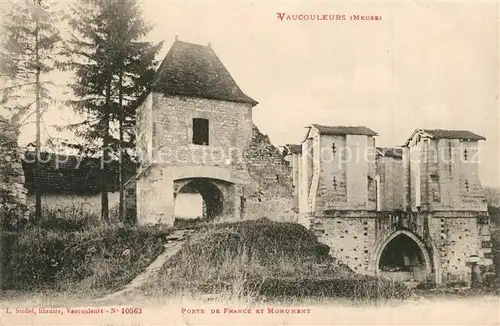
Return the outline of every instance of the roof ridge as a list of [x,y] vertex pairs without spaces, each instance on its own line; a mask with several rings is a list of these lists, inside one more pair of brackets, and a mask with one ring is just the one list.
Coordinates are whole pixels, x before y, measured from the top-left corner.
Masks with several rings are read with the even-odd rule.
[[426,130],[443,131],[465,131],[472,132],[468,129],[448,129],[436,128],[432,129],[428,128],[423,128],[418,130]]
[[421,133],[427,134],[430,138],[441,139],[457,139],[480,140],[485,140],[487,139],[483,136],[466,129],[433,129],[419,128],[414,130],[410,137],[407,139],[404,145],[406,148],[410,143],[410,142],[417,133],[423,134]]
[[317,125],[327,127],[362,127],[369,128],[365,125],[326,125],[318,124],[314,124],[312,125]]
[[329,126],[316,124],[312,124],[311,127],[317,129],[320,134],[343,135],[359,135],[374,136],[378,136],[378,133],[366,126],[360,126],[362,125],[354,126]]

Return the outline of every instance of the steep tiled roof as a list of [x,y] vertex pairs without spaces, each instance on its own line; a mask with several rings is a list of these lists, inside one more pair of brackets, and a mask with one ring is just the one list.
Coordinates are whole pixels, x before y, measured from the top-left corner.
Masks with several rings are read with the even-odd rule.
[[206,46],[179,41],[176,39],[158,70],[158,75],[153,87],[153,91],[160,92],[167,95],[180,95],[228,101],[248,103],[254,105],[259,103],[243,93],[215,53],[210,46]]
[[380,156],[391,157],[398,158],[402,158],[402,148],[391,148],[377,147],[377,155]]
[[320,134],[329,135],[358,135],[377,136],[378,134],[374,131],[366,127],[362,126],[326,126],[315,124],[312,125],[318,130]]
[[427,129],[425,129],[422,131],[430,135],[435,138],[442,139],[458,139],[481,140],[486,140],[486,138],[482,136],[466,130],[451,130],[431,129],[433,130]]
[[301,145],[293,144],[285,144],[286,148],[288,149],[291,154],[301,154],[302,152],[302,147]]

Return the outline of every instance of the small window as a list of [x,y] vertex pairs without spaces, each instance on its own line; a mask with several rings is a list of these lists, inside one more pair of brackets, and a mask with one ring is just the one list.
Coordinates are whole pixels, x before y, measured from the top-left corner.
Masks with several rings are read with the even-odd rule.
[[433,200],[433,202],[439,202],[441,201],[440,194],[440,189],[439,176],[436,174],[432,174],[431,177],[431,192]]
[[193,144],[200,145],[204,145],[208,146],[209,144],[209,123],[208,119],[198,118],[194,118],[193,121],[193,136],[192,140]]

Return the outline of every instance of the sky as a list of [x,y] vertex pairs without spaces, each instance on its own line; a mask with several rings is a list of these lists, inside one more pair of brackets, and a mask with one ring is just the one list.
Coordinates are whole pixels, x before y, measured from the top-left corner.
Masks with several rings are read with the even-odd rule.
[[[500,186],[499,143],[499,21],[498,2],[423,2],[417,1],[387,2],[284,2],[178,2],[143,0],[141,4],[145,20],[156,25],[147,39],[156,42],[165,41],[159,60],[163,58],[177,35],[183,41],[211,45],[242,90],[260,103],[253,110],[254,122],[264,134],[268,134],[273,144],[299,143],[305,135],[305,126],[314,123],[329,125],[364,125],[378,132],[377,146],[401,146],[416,128],[466,129],[484,136],[488,139],[480,145],[480,177],[484,185]],[[53,137],[59,135],[50,125],[67,123],[74,117],[70,109],[54,107],[44,115],[47,127],[43,131]],[[278,13],[326,15],[346,15],[347,20],[306,21],[278,19]],[[349,15],[381,16],[381,21],[349,21]],[[34,138],[33,124],[23,130],[21,141],[29,142]],[[69,77],[61,73],[55,73],[46,78],[62,83]]]

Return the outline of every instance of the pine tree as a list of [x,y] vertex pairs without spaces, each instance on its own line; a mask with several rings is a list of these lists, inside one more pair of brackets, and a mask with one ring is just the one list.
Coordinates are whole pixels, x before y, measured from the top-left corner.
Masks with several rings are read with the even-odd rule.
[[73,8],[70,20],[73,34],[69,42],[70,46],[68,53],[73,61],[68,65],[75,70],[76,79],[70,86],[78,99],[70,103],[80,113],[85,113],[86,120],[77,125],[77,134],[90,142],[100,141],[102,154],[101,176],[102,186],[101,191],[102,219],[109,222],[108,201],[108,163],[112,154],[117,152],[120,159],[120,218],[123,218],[123,150],[134,146],[133,127],[135,123],[135,112],[132,103],[148,89],[154,78],[155,56],[159,52],[161,44],[156,45],[142,40],[152,28],[143,22],[139,8],[135,0],[85,0]]
[[50,104],[50,90],[48,86],[53,83],[41,81],[41,77],[55,68],[55,60],[61,43],[61,39],[56,26],[61,17],[57,12],[51,11],[45,6],[41,6],[40,1],[26,0],[22,2],[15,2],[9,3],[10,10],[3,13],[0,53],[0,77],[6,85],[1,90],[1,96],[0,104],[4,108],[0,114],[2,118],[10,120],[10,124],[17,132],[26,119],[22,121],[35,104],[36,122],[36,183],[36,208],[35,215],[37,219],[41,219],[40,163],[40,130],[41,110],[46,110]]

